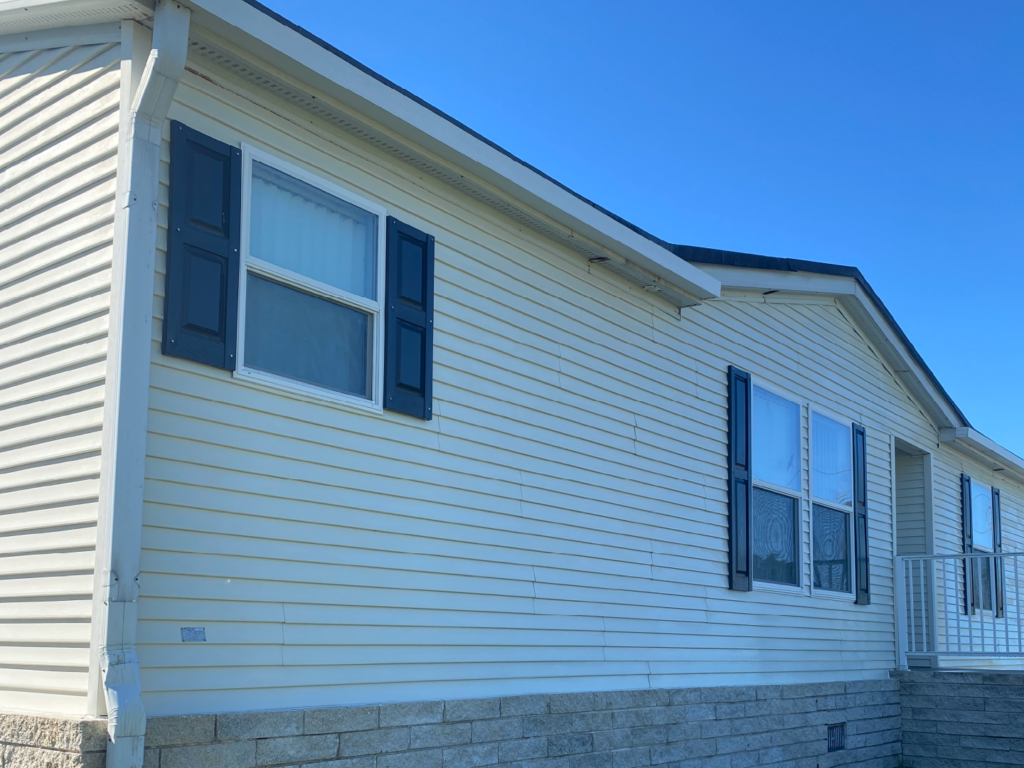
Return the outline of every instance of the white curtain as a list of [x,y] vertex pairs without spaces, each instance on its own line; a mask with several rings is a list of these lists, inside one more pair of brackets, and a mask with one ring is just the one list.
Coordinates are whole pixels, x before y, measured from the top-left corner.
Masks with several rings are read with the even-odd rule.
[[262,163],[254,162],[251,189],[250,228],[250,254],[255,257],[365,298],[376,299],[375,281],[377,217],[357,207]]
[[974,548],[990,552],[994,549],[992,491],[990,486],[972,479],[971,486],[971,512],[973,533],[972,537]]
[[753,416],[752,429],[753,445],[752,468],[755,479],[797,491],[801,490],[801,469],[800,410],[797,404],[755,386],[753,392]]
[[814,496],[837,504],[852,505],[852,435],[850,426],[839,423],[818,413],[814,413],[812,421],[812,479]]

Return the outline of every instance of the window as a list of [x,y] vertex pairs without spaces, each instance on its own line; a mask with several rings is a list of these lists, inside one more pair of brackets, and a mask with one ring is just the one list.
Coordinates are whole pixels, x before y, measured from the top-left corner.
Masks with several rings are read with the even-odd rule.
[[752,519],[753,579],[757,581],[796,586],[800,585],[800,498],[802,490],[801,471],[801,410],[800,405],[754,385],[752,395],[752,472],[754,481]]
[[[971,485],[971,517],[973,552],[995,552],[993,491],[991,487],[972,478]],[[973,585],[974,591],[973,604],[984,610],[992,610],[993,586],[993,572],[995,565],[992,558],[976,558],[971,560],[973,567]]]
[[[779,585],[787,590],[810,591],[825,597],[869,605],[871,601],[868,533],[867,430],[849,420],[832,418],[757,384],[751,374],[731,364],[727,374],[728,390],[727,464],[728,472],[728,573],[730,590],[749,591],[759,585]],[[804,531],[809,526],[812,572],[809,586],[804,587],[803,553],[806,542]],[[994,530],[995,547],[999,550],[999,526],[996,512]],[[803,461],[809,465],[810,485],[804,480]],[[809,438],[810,456],[803,447]],[[997,491],[993,503],[998,507]]]
[[852,423],[841,423],[815,411],[811,416],[812,430],[811,483],[812,495],[812,588],[830,592],[851,593],[852,534],[851,527],[853,504],[853,460]]
[[243,161],[242,268],[239,301],[239,374],[336,400],[374,408],[381,408],[383,341],[382,293],[384,284],[385,216],[382,208],[328,182],[252,148],[244,146]]

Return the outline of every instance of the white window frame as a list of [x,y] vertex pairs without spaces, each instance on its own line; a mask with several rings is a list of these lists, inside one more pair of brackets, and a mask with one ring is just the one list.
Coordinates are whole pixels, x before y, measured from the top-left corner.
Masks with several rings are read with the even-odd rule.
[[[800,491],[756,478],[756,468],[752,468],[751,479],[752,488],[758,488],[797,500],[797,584],[787,584],[757,580],[750,574],[755,590],[780,592],[788,594],[806,595],[807,591],[804,582],[804,522],[806,518],[804,507],[807,496],[804,467],[803,438],[807,408],[807,401],[781,388],[762,381],[757,377],[751,376],[751,386],[764,390],[798,406],[799,422],[798,432],[800,457]],[[756,425],[751,407],[751,440]],[[753,546],[753,530],[751,536],[751,546]]]
[[[814,415],[817,414],[848,427],[850,433],[851,457],[850,465],[851,491],[857,481],[854,476],[853,433],[854,420],[816,405],[810,405],[808,419],[808,479],[810,487],[809,521],[810,559],[811,574],[809,580],[810,591],[813,596],[849,602],[856,601],[856,576],[854,532],[854,513],[855,505],[852,494],[849,508],[835,502],[817,497],[814,492]],[[849,592],[841,592],[814,587],[814,505],[823,506],[833,510],[847,513],[847,535],[849,570]]]
[[[237,365],[233,375],[241,380],[316,399],[377,412],[383,412],[383,396],[386,266],[386,208],[263,150],[242,143],[242,179],[237,341]],[[253,257],[249,251],[252,168],[254,160],[263,163],[377,216],[378,220],[376,264],[376,300],[368,299]],[[367,313],[372,317],[373,327],[370,399],[349,394],[246,367],[244,362],[246,296],[247,276],[250,271],[285,285]]]

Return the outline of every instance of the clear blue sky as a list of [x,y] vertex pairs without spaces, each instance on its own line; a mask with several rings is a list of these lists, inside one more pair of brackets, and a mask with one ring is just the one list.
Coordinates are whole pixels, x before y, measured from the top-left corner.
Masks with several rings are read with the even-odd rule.
[[945,387],[976,428],[1024,457],[1024,1],[996,0],[982,2],[833,0],[603,2],[518,0],[514,3],[390,0],[380,3],[270,0],[271,7],[580,193],[660,237],[673,242],[859,266]]

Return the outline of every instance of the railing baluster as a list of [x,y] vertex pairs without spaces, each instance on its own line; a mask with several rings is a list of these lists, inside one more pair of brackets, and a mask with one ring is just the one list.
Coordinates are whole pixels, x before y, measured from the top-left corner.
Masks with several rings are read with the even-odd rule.
[[989,582],[990,588],[989,592],[991,613],[990,616],[992,625],[993,653],[998,653],[998,647],[996,635],[996,606],[994,586],[995,586],[995,579],[993,567],[995,560],[995,555],[987,555],[983,558],[989,577]]
[[[954,607],[956,618],[956,630],[957,652],[961,654],[962,650],[961,613],[960,608],[965,604],[960,601],[959,591],[960,587],[959,570],[956,566],[956,560],[953,561],[954,569],[954,587],[953,591],[954,599]],[[964,585],[966,589],[966,569],[965,571]]]
[[1003,599],[1003,617],[1005,648],[1006,653],[1010,653],[1009,620],[1009,605],[1008,607],[1005,591],[1006,569],[1006,560],[1004,555],[999,555],[1000,559],[996,571],[999,581],[997,593],[1001,592]]
[[973,622],[975,610],[974,601],[974,586],[973,579],[974,575],[973,558],[965,557],[965,571],[967,575],[965,582],[965,603],[967,614],[969,651],[974,654],[974,631]]
[[919,592],[921,597],[922,629],[922,637],[923,653],[929,653],[928,632],[927,592],[927,583],[925,578],[924,563],[924,559],[919,559],[918,562],[921,585]]
[[906,602],[910,610],[910,652],[914,653],[918,652],[918,623],[916,623],[913,613],[913,560],[904,560],[903,565],[906,569],[907,574],[906,587],[907,598]]
[[1015,593],[1015,610],[1018,639],[1018,653],[1024,653],[1024,642],[1022,642],[1021,604],[1019,590],[1019,565],[1018,556],[1014,554],[1014,571]]
[[[945,626],[946,632],[945,637],[944,648],[948,651],[951,645],[950,638],[950,616],[951,614],[949,606],[949,587],[950,579],[947,578],[947,571],[951,561],[945,559],[942,561],[943,567],[943,607],[945,618]],[[955,566],[954,568],[952,583],[956,583]],[[956,601],[954,596],[954,609],[956,606]]]

